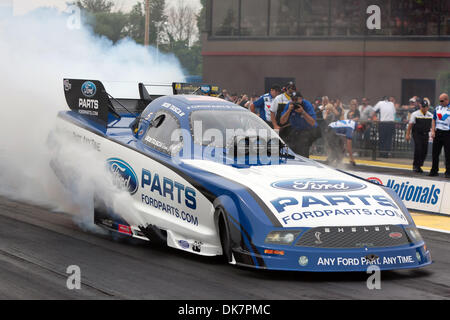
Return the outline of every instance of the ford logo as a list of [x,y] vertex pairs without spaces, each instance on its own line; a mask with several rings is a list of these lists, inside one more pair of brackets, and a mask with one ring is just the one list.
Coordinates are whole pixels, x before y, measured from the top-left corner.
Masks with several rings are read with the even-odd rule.
[[81,91],[83,94],[85,96],[89,98],[93,97],[96,93],[96,87],[94,83],[90,81],[87,81],[82,84]]
[[301,191],[324,192],[343,192],[360,190],[366,188],[366,185],[361,183],[356,182],[344,181],[340,180],[318,179],[298,179],[294,180],[287,180],[276,182],[271,184],[272,187],[279,189],[303,192]]
[[113,184],[117,187],[122,190],[127,190],[131,194],[137,193],[138,187],[138,182],[137,175],[129,164],[124,161],[120,159],[114,158],[107,159],[108,169],[112,176]]

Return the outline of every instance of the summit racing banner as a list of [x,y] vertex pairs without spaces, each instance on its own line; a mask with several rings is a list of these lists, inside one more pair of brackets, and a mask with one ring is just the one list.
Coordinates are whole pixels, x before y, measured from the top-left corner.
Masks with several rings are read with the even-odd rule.
[[450,210],[444,208],[444,201],[443,201],[445,193],[450,191],[450,183],[427,179],[417,179],[409,177],[386,175],[367,172],[363,172],[349,171],[350,173],[361,177],[378,184],[386,186],[394,190],[399,196],[405,204],[408,209],[414,209],[427,212],[450,214]]

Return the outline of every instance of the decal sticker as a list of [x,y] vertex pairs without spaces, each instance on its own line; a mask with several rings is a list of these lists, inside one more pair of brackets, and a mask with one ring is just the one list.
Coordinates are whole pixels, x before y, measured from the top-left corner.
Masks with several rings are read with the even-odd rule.
[[70,91],[72,86],[69,80],[67,79],[65,79],[64,82],[64,90],[66,91]]
[[113,184],[120,189],[126,190],[131,194],[137,193],[138,187],[138,179],[136,174],[130,165],[126,162],[120,159],[116,158],[110,158],[107,160],[108,168],[112,175],[113,180]]
[[292,191],[307,192],[328,192],[332,191],[337,192],[344,192],[360,190],[367,188],[365,184],[357,182],[337,180],[321,179],[297,179],[295,180],[289,180],[279,181],[271,184],[272,187],[279,189],[287,190]]
[[179,240],[178,243],[180,246],[181,247],[185,249],[188,249],[190,245],[189,244],[187,241],[183,240]]
[[379,185],[383,185],[382,180],[376,177],[371,177],[367,178],[367,180],[374,183]]
[[416,263],[414,259],[411,255],[403,256],[400,255],[396,256],[391,256],[379,257],[375,255],[367,255],[369,256],[361,257],[319,257],[316,264],[318,266],[356,266],[379,265],[386,265],[407,264],[411,264]]
[[81,87],[81,91],[84,96],[89,98],[93,97],[96,93],[97,88],[96,87],[94,83],[90,81],[85,81]]
[[398,239],[402,238],[403,234],[402,236],[402,233],[398,232],[393,232],[389,234],[389,238],[390,237],[394,239]]
[[196,241],[195,241],[192,248],[194,252],[200,253],[201,252],[201,248],[203,244],[202,242]]
[[125,225],[119,224],[118,227],[118,232],[130,235],[132,235],[132,232],[130,227]]

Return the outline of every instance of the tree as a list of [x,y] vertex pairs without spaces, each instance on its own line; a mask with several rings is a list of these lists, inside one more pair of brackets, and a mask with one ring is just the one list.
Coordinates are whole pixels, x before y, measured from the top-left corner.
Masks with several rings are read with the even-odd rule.
[[[150,0],[150,26],[149,39],[151,45],[156,45],[158,40],[159,49],[164,52],[170,52],[176,55],[184,69],[191,75],[200,75],[202,71],[201,43],[198,39],[198,26],[200,26],[198,19],[200,16],[205,17],[205,12],[206,0],[201,0],[203,7],[199,14],[195,13],[194,9],[183,0],[178,0],[178,3],[173,7],[166,9],[166,5],[165,0]],[[112,1],[106,0],[76,0],[75,4],[83,10],[86,22],[92,27],[94,33],[105,36],[114,42],[126,37],[130,37],[138,43],[143,44],[145,33],[145,0],[139,0],[127,14],[120,11],[113,11],[114,5]]]
[[[132,9],[128,15],[128,22],[126,26],[126,32],[128,36],[136,41],[137,43],[144,44],[145,30],[145,0],[135,4]],[[149,43],[155,45],[159,28],[167,21],[167,17],[165,14],[165,0],[150,0],[150,15],[149,38]]]
[[177,5],[169,8],[168,13],[168,25],[166,29],[166,32],[169,38],[177,42],[185,42],[189,48],[193,43],[195,39],[194,39],[198,34],[196,27],[196,15],[192,7],[186,4],[184,0],[178,0]]
[[[163,46],[163,50],[174,53],[187,73],[191,75],[200,75],[202,72],[202,68],[201,43],[198,36],[198,16],[192,6],[188,5],[184,0],[179,0],[175,5],[168,9],[168,23],[164,31],[165,38],[165,42]],[[206,1],[202,1],[205,5]]]
[[197,23],[197,28],[200,34],[206,31],[206,1],[208,0],[200,0],[202,6],[200,11],[199,12],[196,17]]
[[156,44],[157,37],[159,36],[160,29],[162,25],[167,22],[167,16],[165,13],[166,7],[165,0],[151,0],[150,5],[150,27],[149,40],[150,44]]
[[113,13],[112,9],[114,5],[114,1],[104,0],[78,0],[73,3],[83,10],[83,12],[86,23],[92,27],[94,33],[104,36],[115,42],[127,36],[125,28],[128,22],[128,15],[119,11]]
[[79,0],[74,3],[78,6],[78,7],[87,11],[94,14],[99,13],[111,12],[112,9],[114,5],[114,1],[104,0]]
[[95,22],[93,28],[94,32],[101,35],[105,36],[115,43],[128,35],[126,29],[129,20],[128,15],[121,12],[101,12],[96,14],[95,15]]
[[133,39],[140,44],[144,44],[145,32],[145,14],[144,3],[138,2],[133,7],[129,14],[128,18],[128,22],[126,28],[128,36]]

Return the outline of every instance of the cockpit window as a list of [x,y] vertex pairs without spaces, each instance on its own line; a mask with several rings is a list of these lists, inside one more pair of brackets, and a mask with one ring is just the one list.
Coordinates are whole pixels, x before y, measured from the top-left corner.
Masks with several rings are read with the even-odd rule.
[[194,143],[206,146],[223,147],[227,147],[237,136],[244,137],[262,137],[267,141],[275,135],[272,129],[260,118],[256,115],[245,110],[199,110],[191,113],[190,117],[191,133],[194,139]]
[[151,122],[148,130],[143,140],[145,144],[167,154],[171,154],[171,146],[176,141],[172,141],[172,134],[175,130],[180,129],[180,125],[178,120],[176,117],[165,111],[162,111],[157,113]]

